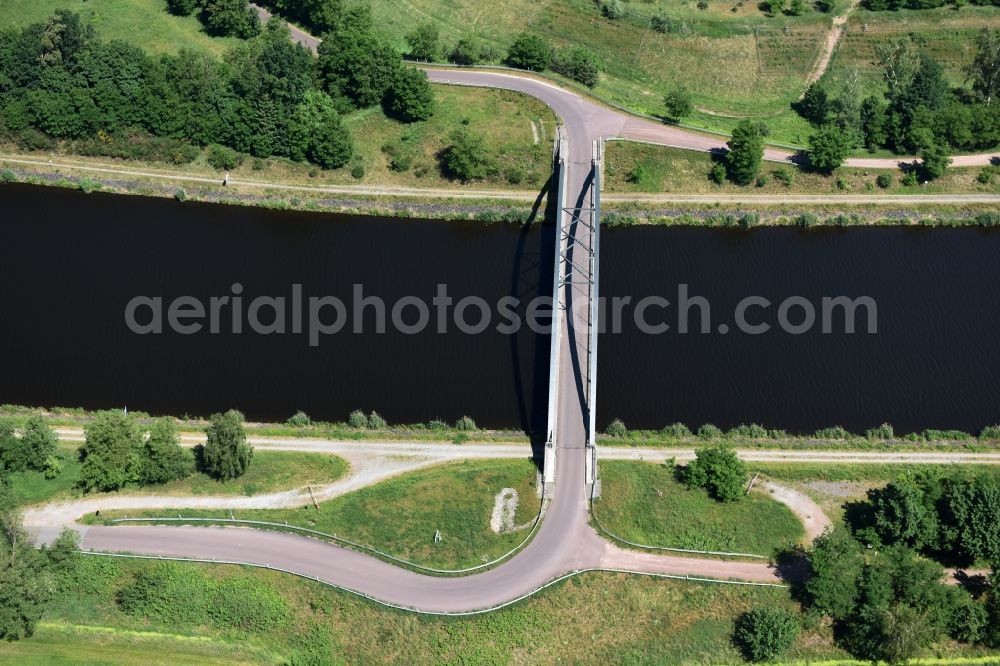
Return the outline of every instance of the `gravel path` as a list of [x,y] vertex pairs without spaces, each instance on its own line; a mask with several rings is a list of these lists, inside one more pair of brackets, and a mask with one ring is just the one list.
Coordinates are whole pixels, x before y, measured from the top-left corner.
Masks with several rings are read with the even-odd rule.
[[814,539],[830,527],[832,523],[820,506],[805,494],[787,487],[769,481],[761,483],[758,487],[768,492],[773,499],[787,506],[801,521],[805,530],[805,535],[804,539],[805,545],[811,544]]

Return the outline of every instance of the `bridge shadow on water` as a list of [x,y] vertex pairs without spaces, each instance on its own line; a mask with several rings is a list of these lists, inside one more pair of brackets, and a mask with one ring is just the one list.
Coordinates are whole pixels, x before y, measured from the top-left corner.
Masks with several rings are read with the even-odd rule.
[[[517,314],[526,322],[530,302],[537,297],[550,298],[554,278],[553,265],[556,237],[556,179],[550,176],[535,199],[530,216],[521,229],[516,247],[509,294],[518,301]],[[543,464],[546,437],[550,348],[550,336],[523,327],[517,334],[509,336],[511,357],[518,414],[521,427],[530,438],[533,461],[540,472]],[[537,237],[531,230],[537,223],[540,233]],[[529,369],[525,369],[525,363],[530,360]],[[533,340],[526,341],[524,336],[530,336]]]

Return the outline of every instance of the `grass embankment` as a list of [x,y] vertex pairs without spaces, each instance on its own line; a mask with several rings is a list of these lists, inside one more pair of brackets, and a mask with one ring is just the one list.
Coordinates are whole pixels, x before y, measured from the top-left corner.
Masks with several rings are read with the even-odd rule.
[[[117,494],[140,495],[230,495],[251,496],[265,493],[331,483],[342,477],[349,470],[346,461],[336,456],[314,453],[257,451],[245,474],[236,479],[221,482],[198,471],[186,478],[159,485],[139,487],[129,485]],[[60,453],[63,459],[63,468],[58,478],[47,480],[41,472],[27,471],[9,475],[15,497],[20,505],[29,505],[56,499],[65,499],[84,495],[77,487],[81,465],[76,456],[77,445],[63,442],[60,446]],[[95,493],[87,496],[98,497],[102,494]]]
[[627,540],[646,545],[703,550],[769,555],[779,548],[798,543],[804,534],[801,523],[789,509],[763,493],[754,492],[737,502],[727,503],[714,500],[702,489],[689,489],[675,479],[673,467],[640,462],[604,461],[601,465],[602,495],[595,503],[594,509],[602,525],[611,532]]
[[93,27],[101,38],[107,40],[120,40],[131,43],[153,53],[175,53],[182,49],[201,51],[219,55],[241,41],[234,38],[211,37],[205,33],[197,16],[178,17],[167,12],[165,0],[118,0],[112,3],[102,3],[85,0],[3,0],[4,27],[21,27],[46,21],[56,10],[65,9],[79,14],[85,23]]
[[[232,512],[237,519],[285,523],[336,535],[421,565],[442,568],[461,568],[478,565],[501,556],[523,541],[538,512],[539,501],[535,484],[537,467],[529,460],[505,460],[501,461],[469,461],[439,466],[403,475],[322,503],[318,510],[311,505],[293,509],[245,510]],[[490,521],[497,495],[504,488],[515,488],[519,497],[514,525],[523,528],[497,535],[491,530]],[[229,511],[172,510],[168,512],[157,511],[102,512],[102,519],[109,520],[127,514],[131,518],[169,515],[202,518],[229,518]],[[443,539],[434,544],[434,534],[439,530]]]
[[[256,159],[245,155],[240,166],[229,171],[231,180],[263,183],[256,190],[267,191],[266,184],[313,188],[348,185],[417,187],[456,190],[524,190],[530,193],[538,193],[551,175],[551,156],[556,124],[555,116],[547,106],[532,97],[511,91],[435,85],[436,111],[430,120],[408,124],[386,117],[378,107],[354,111],[344,117],[344,123],[355,140],[355,157],[341,169],[324,170],[312,165],[281,158]],[[221,190],[223,172],[208,163],[207,150],[202,150],[194,161],[181,165],[104,157],[86,158],[74,155],[72,142],[60,142],[54,151],[25,152],[12,145],[0,145],[0,152],[9,155],[50,159],[71,158],[75,164],[141,171],[153,169],[158,173],[217,179]],[[450,134],[460,126],[483,137],[486,148],[496,158],[497,172],[482,180],[466,183],[450,179],[443,174],[438,157],[450,144]],[[197,186],[178,181],[169,183],[171,193],[178,188]],[[301,189],[284,195],[305,199],[309,193]],[[103,177],[99,171],[88,176],[97,182]],[[25,165],[9,163],[10,169],[24,169]],[[232,187],[244,190],[248,187],[233,183]]]
[[[310,649],[327,660],[301,663],[498,664],[520,663],[743,664],[730,642],[734,618],[750,608],[764,606],[797,609],[785,589],[730,586],[594,573],[568,579],[517,605],[486,615],[464,618],[437,618],[394,611],[307,580],[270,571],[215,565],[165,565],[156,562],[87,558],[75,581],[50,608],[36,638],[0,644],[0,659],[29,664],[66,663],[81,664],[136,663],[214,663],[228,658],[228,663],[276,664],[302,658]],[[204,591],[225,584],[238,592],[252,585],[259,593],[247,601],[246,612],[254,613],[254,599],[269,599],[269,629],[242,629],[220,622],[188,596],[164,594],[145,614],[128,614],[115,602],[121,590],[131,584],[137,574],[165,566],[176,572],[185,589]],[[785,658],[789,661],[851,660],[833,645],[830,627],[810,622]],[[983,651],[944,644],[936,652],[940,657],[979,656]],[[150,662],[135,659],[132,654],[149,654]]]
[[[351,441],[358,440],[444,442],[468,441],[485,442],[528,443],[528,437],[520,430],[459,430],[454,425],[439,421],[417,424],[393,424],[374,429],[354,427],[342,422],[312,421],[308,424],[294,426],[287,423],[272,423],[250,422],[243,425],[249,437],[315,438]],[[9,419],[19,427],[31,416],[43,416],[52,428],[64,427],[82,429],[93,417],[93,411],[72,407],[29,407],[14,405],[0,405],[0,418]],[[181,436],[204,434],[210,423],[204,418],[186,415],[176,420]],[[148,424],[152,418],[148,413],[132,411],[139,423]]]
[[[901,184],[904,173],[901,169],[882,170],[841,167],[829,175],[807,171],[794,166],[765,163],[761,170],[763,184],[759,186],[739,186],[729,183],[718,185],[708,178],[714,162],[713,157],[707,153],[632,142],[613,141],[607,144],[604,189],[610,193],[661,193],[771,195],[794,194],[852,194],[895,195],[1000,193],[1000,174],[993,176],[989,184],[980,183],[977,178],[982,168],[949,168],[942,177],[927,184],[908,187]],[[879,187],[876,181],[882,174],[892,179],[891,185],[886,188]],[[788,185],[780,179],[784,173],[792,178]]]

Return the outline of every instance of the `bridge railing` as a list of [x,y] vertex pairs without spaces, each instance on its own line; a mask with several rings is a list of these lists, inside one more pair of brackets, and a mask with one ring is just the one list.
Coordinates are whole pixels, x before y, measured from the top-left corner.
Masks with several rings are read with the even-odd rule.
[[558,173],[555,229],[552,304],[552,321],[550,331],[550,353],[546,440],[546,444],[543,471],[545,485],[555,483],[555,446],[558,428],[558,400],[562,329],[562,303],[561,270],[564,218],[563,210],[565,202],[567,177],[568,138],[563,128],[558,127],[555,145],[555,167]]

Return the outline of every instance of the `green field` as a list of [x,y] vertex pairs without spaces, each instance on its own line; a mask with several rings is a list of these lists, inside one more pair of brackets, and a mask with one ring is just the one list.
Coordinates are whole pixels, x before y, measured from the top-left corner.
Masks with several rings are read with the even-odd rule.
[[[905,172],[899,169],[884,170],[843,167],[828,175],[803,170],[795,166],[764,163],[761,172],[766,182],[761,186],[738,186],[728,182],[720,185],[709,180],[709,173],[714,163],[712,156],[700,152],[632,142],[613,141],[606,144],[604,191],[615,193],[763,194],[931,194],[954,193],[1000,193],[1000,176],[993,176],[991,184],[983,185],[976,180],[981,168],[949,168],[942,177],[927,184],[907,187],[900,182]],[[876,185],[879,174],[888,174],[893,180],[892,185],[884,189]],[[781,169],[792,176],[793,182],[787,186],[775,175]]]
[[[302,488],[306,486],[332,483],[345,474],[348,468],[346,461],[336,456],[314,453],[257,451],[245,474],[237,479],[220,482],[198,471],[187,478],[160,485],[140,487],[126,487],[121,494],[190,495],[240,495],[249,496],[272,491]],[[76,447],[64,444],[60,448],[64,460],[62,473],[55,479],[47,480],[42,473],[30,471],[11,474],[9,478],[19,504],[28,505],[55,499],[82,496],[82,492],[75,487],[79,478],[80,464],[75,457]]]
[[236,39],[211,37],[206,35],[197,16],[179,17],[169,14],[164,0],[116,0],[112,3],[98,0],[1,0],[0,5],[4,27],[20,27],[46,21],[56,10],[65,9],[78,13],[86,24],[93,26],[100,37],[106,40],[116,39],[132,43],[152,53],[175,53],[183,48],[220,54],[240,41]]
[[[537,467],[529,460],[504,460],[500,461],[469,461],[438,466],[400,476],[322,503],[318,510],[309,505],[294,509],[243,510],[234,512],[235,518],[284,523],[336,535],[422,565],[443,568],[459,568],[477,565],[501,556],[524,540],[539,510],[535,479]],[[514,523],[521,529],[497,535],[489,528],[495,497],[504,487],[517,490],[519,499]],[[186,517],[229,517],[229,512],[185,510],[170,512],[171,517],[181,513]],[[164,512],[148,511],[142,512],[128,511],[128,517],[162,517]],[[102,519],[118,517],[124,512],[102,512]],[[434,535],[439,529],[443,539],[434,544]]]
[[704,490],[688,488],[676,481],[673,468],[641,462],[605,461],[601,463],[602,494],[593,507],[603,526],[612,533],[633,542],[655,546],[769,555],[777,549],[799,542],[803,535],[802,524],[789,509],[761,493],[753,493],[737,502],[725,503],[711,499]]

